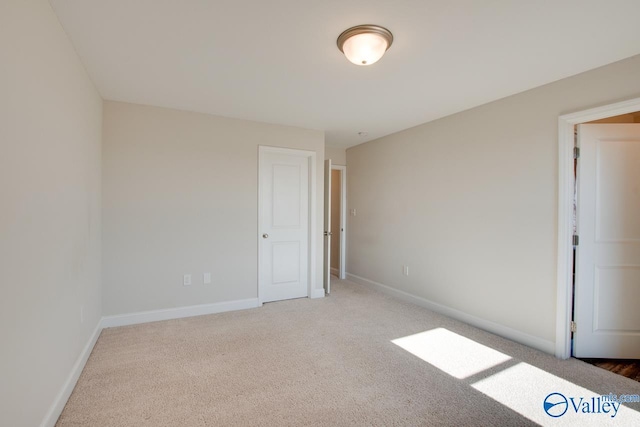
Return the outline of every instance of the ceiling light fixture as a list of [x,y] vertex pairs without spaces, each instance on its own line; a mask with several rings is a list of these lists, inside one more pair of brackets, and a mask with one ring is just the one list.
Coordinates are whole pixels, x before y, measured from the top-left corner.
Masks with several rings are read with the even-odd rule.
[[346,30],[338,37],[337,42],[338,48],[342,51],[349,61],[357,65],[370,65],[378,61],[384,54],[391,45],[393,41],[393,36],[391,32],[385,28],[375,25],[359,25]]

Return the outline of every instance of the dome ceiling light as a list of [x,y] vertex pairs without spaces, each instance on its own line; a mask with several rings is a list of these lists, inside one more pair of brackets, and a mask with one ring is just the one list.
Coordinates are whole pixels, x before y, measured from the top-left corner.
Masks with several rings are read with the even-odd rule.
[[337,40],[337,46],[342,51],[349,61],[357,65],[370,65],[378,61],[384,54],[391,45],[393,41],[393,36],[391,32],[383,27],[375,25],[359,25],[348,29],[341,33]]

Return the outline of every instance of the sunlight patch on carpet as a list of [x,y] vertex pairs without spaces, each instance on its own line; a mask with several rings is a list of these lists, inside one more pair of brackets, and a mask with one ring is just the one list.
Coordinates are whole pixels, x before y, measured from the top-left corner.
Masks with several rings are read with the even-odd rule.
[[[467,379],[471,387],[514,411],[539,424],[547,426],[601,426],[605,425],[626,426],[640,426],[640,413],[620,403],[616,390],[610,390],[608,395],[603,396],[543,370],[523,362],[512,365],[498,366],[510,360],[516,361],[510,356],[443,328],[438,328],[396,339],[391,342],[448,374],[462,380]],[[494,368],[493,373],[488,370]]]
[[512,359],[507,355],[443,328],[439,328],[393,340],[392,342],[405,350],[445,372],[457,378],[462,379],[472,376]]
[[[474,383],[472,387],[531,420],[543,425],[561,426],[565,425],[596,426],[608,425],[625,426],[640,426],[640,414],[627,407],[607,401],[601,395],[528,364],[522,362]],[[549,411],[550,415],[545,411],[545,407]],[[615,389],[610,392],[616,393]]]

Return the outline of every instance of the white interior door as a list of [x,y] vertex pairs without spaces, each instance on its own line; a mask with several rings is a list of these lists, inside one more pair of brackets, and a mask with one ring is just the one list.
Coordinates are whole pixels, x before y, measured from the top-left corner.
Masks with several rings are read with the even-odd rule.
[[261,147],[259,165],[260,188],[259,193],[259,259],[259,297],[261,302],[267,302],[308,296],[309,262],[309,158],[305,153],[298,150],[272,149]]
[[578,162],[578,224],[579,244],[577,248],[576,267],[575,317],[577,330],[574,336],[574,355],[578,357],[611,358],[640,358],[640,259],[640,124],[593,124],[578,126],[578,138],[580,150],[580,158]]
[[331,176],[332,174],[331,159],[325,160],[324,171],[324,260],[323,271],[324,269],[323,279],[324,287],[326,294],[330,294],[331,264],[331,239],[332,235],[331,228]]

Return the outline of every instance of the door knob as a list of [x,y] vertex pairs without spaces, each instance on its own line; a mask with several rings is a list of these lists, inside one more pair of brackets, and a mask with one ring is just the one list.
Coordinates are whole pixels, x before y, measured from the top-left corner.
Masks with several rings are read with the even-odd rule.
[[325,231],[324,234],[324,236],[331,236],[332,234],[331,232]]
[[266,239],[270,236],[266,233],[265,233],[261,236],[265,239]]

